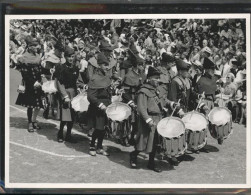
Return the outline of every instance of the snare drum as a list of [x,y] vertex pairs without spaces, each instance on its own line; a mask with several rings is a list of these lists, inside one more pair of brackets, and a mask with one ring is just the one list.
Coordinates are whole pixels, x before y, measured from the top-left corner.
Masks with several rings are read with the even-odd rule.
[[120,102],[113,102],[112,104],[107,107],[106,112],[107,116],[110,120],[111,128],[109,133],[111,137],[119,139],[124,138],[130,134],[131,129],[129,117],[131,114],[131,107],[124,103]]
[[109,133],[111,137],[117,139],[121,139],[125,138],[129,136],[131,132],[131,127],[130,120],[126,119],[128,120],[123,121],[119,122],[121,121],[112,121],[110,122],[111,126],[111,132]]
[[182,120],[184,122],[186,129],[186,139],[188,146],[188,150],[198,150],[202,148],[206,145],[207,132],[208,126],[208,122],[204,115],[198,112],[194,111],[193,111],[185,114]]
[[209,121],[209,130],[212,137],[216,139],[227,139],[232,132],[233,131],[232,126],[232,116],[231,111],[224,107],[216,107],[212,109],[208,115]]
[[73,109],[77,112],[84,112],[88,110],[88,107],[90,103],[89,102],[87,98],[87,93],[84,92],[77,95],[77,96],[72,99],[71,104]]
[[157,126],[157,130],[159,134],[162,138],[161,141],[161,145],[164,155],[170,158],[171,157],[176,157],[180,156],[184,154],[187,148],[187,145],[185,135],[185,125],[182,120],[176,117],[166,117],[159,122]]

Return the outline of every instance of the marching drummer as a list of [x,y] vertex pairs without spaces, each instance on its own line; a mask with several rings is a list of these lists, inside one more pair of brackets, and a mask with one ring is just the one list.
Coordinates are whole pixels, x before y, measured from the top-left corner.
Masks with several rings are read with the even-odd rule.
[[[94,128],[92,135],[89,152],[90,156],[96,156],[96,154],[100,154],[105,156],[109,156],[109,153],[103,149],[103,142],[105,134],[106,127],[108,124],[108,119],[105,113],[107,106],[111,104],[111,98],[113,91],[111,87],[111,82],[112,72],[109,66],[109,60],[105,54],[101,52],[97,56],[97,62],[98,66],[96,68],[93,74],[91,79],[88,84],[87,97],[90,104],[88,109],[88,113],[92,113],[92,125]],[[97,148],[96,150],[95,143],[97,139]]]
[[[189,73],[190,65],[185,62],[182,60],[178,59],[176,62],[176,64],[178,72],[177,76],[172,79],[171,84],[169,90],[169,99],[173,101],[178,101],[178,99],[180,99],[181,109],[176,111],[175,115],[181,117],[184,115],[184,112],[188,112],[189,110],[189,98],[194,95],[194,93],[192,89],[191,80],[189,80]],[[173,157],[171,163],[171,164],[176,165],[180,164],[179,163],[179,160]]]
[[61,65],[57,66],[55,72],[56,82],[59,93],[59,102],[58,113],[57,117],[60,121],[60,129],[58,133],[58,142],[63,142],[64,140],[63,131],[65,124],[67,127],[67,133],[65,138],[65,142],[66,141],[72,142],[71,132],[73,125],[74,118],[75,114],[73,108],[72,110],[70,102],[77,94],[77,82],[79,78],[79,70],[77,66],[73,64],[74,54],[74,49],[70,48],[71,47],[66,47],[64,54],[66,59],[66,63]]
[[[158,91],[159,90],[162,103],[164,103],[166,98],[168,97],[168,92],[169,84],[170,84],[172,79],[175,75],[175,74],[171,68],[175,63],[175,58],[172,56],[166,53],[163,53],[162,56],[162,58],[160,62],[160,66],[157,67],[161,74],[160,75],[160,82],[158,87]],[[168,110],[164,110],[163,112],[164,116],[167,116],[168,112]]]
[[217,89],[216,81],[218,80],[216,76],[215,78],[214,72],[215,68],[215,64],[209,59],[208,58],[204,58],[204,62],[203,65],[205,72],[200,78],[196,84],[194,90],[199,94],[203,94],[204,91],[205,97],[202,102],[199,106],[203,114],[207,115],[212,108],[214,107],[215,93]]
[[183,113],[188,111],[188,103],[191,93],[192,93],[191,82],[189,79],[189,72],[190,65],[182,60],[178,59],[176,61],[176,65],[178,72],[177,76],[175,76],[172,80],[170,85],[169,86],[169,91],[168,96],[171,101],[173,101],[177,102],[179,98],[180,99],[181,109],[176,114],[180,115],[181,116],[185,114]]
[[137,96],[136,92],[140,89],[139,88],[143,83],[145,79],[144,68],[144,61],[138,55],[131,52],[130,52],[132,67],[125,76],[122,82],[122,86],[125,92],[122,96],[124,102],[126,103],[133,108],[132,114],[130,118],[131,122],[132,129],[130,137],[129,143],[128,144],[127,139],[126,137],[124,141],[124,143],[126,147],[130,142],[131,146],[135,144],[135,140],[134,136],[136,135],[137,131],[137,113],[136,109],[137,101]]
[[[110,79],[119,80],[121,80],[120,79],[116,73],[115,70],[117,61],[113,58],[112,53],[113,49],[109,43],[105,40],[101,40],[100,43],[99,48],[101,52],[97,54],[96,54],[88,60],[87,73],[88,87],[89,85],[89,84],[93,85],[93,80],[97,79],[96,78],[96,75],[99,75],[100,70],[101,72],[100,65],[98,62],[98,57],[100,62],[101,58],[107,60],[105,61],[109,63],[107,64],[109,65],[105,64],[105,68],[107,72],[110,76]],[[92,136],[93,131],[95,127],[95,126],[94,122],[96,117],[95,114],[88,109],[87,114],[88,117],[87,118],[88,124],[87,124],[89,131],[88,136]],[[103,83],[102,79],[98,81],[96,81],[97,85],[99,81],[101,85],[102,81]],[[106,85],[105,82],[104,85]],[[103,69],[102,72],[104,71]]]
[[[160,101],[159,92],[157,89],[160,77],[160,72],[155,68],[150,66],[148,70],[147,78],[147,82],[141,86],[140,90],[138,91],[138,95],[137,104],[139,116],[138,125],[138,130],[136,140],[135,150],[130,153],[130,164],[132,168],[137,168],[137,156],[140,152],[144,151],[149,154],[148,168],[156,172],[162,172],[161,168],[156,165],[154,160],[156,152],[158,141],[158,134],[156,130],[156,125],[162,118],[162,105]],[[167,101],[167,105],[174,104],[174,102]]]
[[[199,94],[203,94],[204,91],[205,95],[205,98],[204,98],[199,106],[201,112],[207,116],[210,110],[212,110],[214,107],[215,93],[217,89],[217,85],[216,83],[218,79],[215,77],[214,72],[216,66],[210,59],[206,58],[204,58],[204,61],[203,66],[205,70],[205,72],[198,81],[195,87],[195,92],[197,92]],[[218,143],[221,144],[223,143],[223,139],[218,139]]]

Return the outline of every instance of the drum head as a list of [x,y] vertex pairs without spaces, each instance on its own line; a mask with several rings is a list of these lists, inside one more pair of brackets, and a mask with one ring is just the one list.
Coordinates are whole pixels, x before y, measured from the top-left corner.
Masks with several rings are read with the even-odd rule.
[[185,133],[185,126],[182,120],[176,117],[167,117],[161,120],[160,120],[157,126],[157,130],[158,132],[162,137],[171,138],[177,137],[184,133]]
[[182,119],[183,123],[184,122],[186,129],[188,129],[194,131],[201,131],[207,127],[208,123],[208,122],[203,114],[199,113],[195,111],[190,112],[186,113]]
[[209,121],[213,124],[218,125],[216,126],[224,125],[229,122],[230,122],[231,118],[231,111],[224,107],[216,107],[212,109],[208,115]]
[[87,111],[90,103],[89,102],[87,98],[87,94],[86,93],[83,93],[79,94],[71,100],[73,101],[71,103],[73,109],[78,112],[79,110],[79,112],[83,112]]
[[124,103],[120,102],[115,102],[111,104],[107,107],[106,111],[107,117],[114,121],[122,121],[126,119],[128,119],[128,118],[131,114],[131,107]]

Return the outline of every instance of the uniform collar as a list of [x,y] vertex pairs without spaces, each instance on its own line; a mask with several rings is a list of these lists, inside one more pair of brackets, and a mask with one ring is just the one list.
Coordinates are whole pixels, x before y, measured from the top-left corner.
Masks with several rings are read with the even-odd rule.
[[211,79],[212,79],[212,76],[210,74],[206,73],[205,72],[203,76],[208,78]]

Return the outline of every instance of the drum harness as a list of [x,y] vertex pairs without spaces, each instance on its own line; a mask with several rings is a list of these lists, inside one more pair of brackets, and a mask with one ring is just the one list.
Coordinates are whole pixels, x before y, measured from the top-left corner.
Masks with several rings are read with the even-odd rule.
[[179,79],[175,81],[177,81],[178,82],[180,91],[179,95],[181,100],[183,100],[182,102],[184,105],[186,109],[188,105],[187,104],[187,89],[186,85],[183,80],[183,78],[182,80],[179,76],[175,77]]

